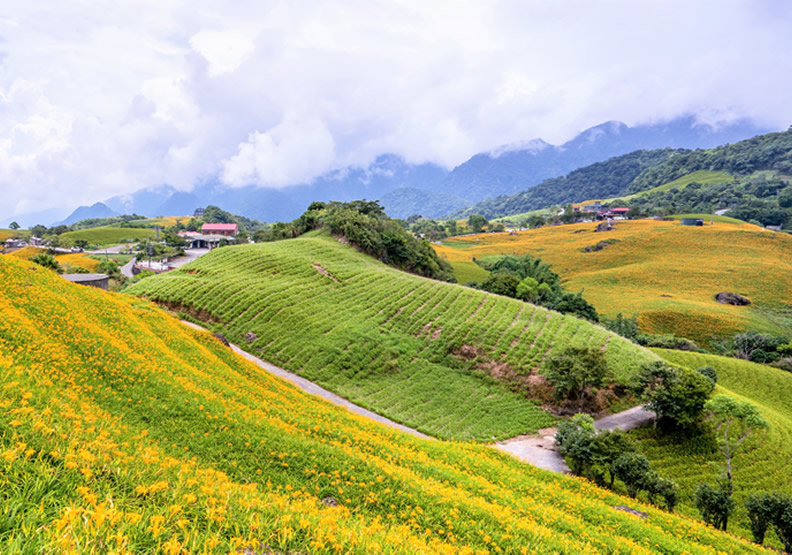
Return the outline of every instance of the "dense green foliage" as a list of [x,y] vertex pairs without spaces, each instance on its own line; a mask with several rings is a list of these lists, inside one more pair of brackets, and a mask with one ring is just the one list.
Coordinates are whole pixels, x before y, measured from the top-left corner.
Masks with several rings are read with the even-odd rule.
[[626,384],[642,363],[656,359],[654,355],[607,331],[582,320],[511,299],[399,272],[326,236],[313,235],[286,241],[229,247],[213,251],[181,269],[145,280],[129,289],[208,322],[208,326],[257,355],[296,372],[345,397],[393,419],[437,436],[483,440],[510,437],[549,425],[555,420],[526,397],[526,378],[541,371],[548,356],[569,346],[603,349],[613,380]]
[[592,389],[601,387],[607,378],[608,368],[605,358],[601,350],[588,348],[570,347],[548,358],[546,366],[546,376],[548,381],[555,389],[554,394],[557,401],[567,400],[576,402],[578,411],[583,411],[587,396],[592,396]]
[[552,269],[550,265],[530,255],[519,257],[511,255],[503,255],[480,260],[479,264],[491,273],[482,283],[473,285],[492,293],[516,298],[564,313],[569,313],[595,322],[599,321],[599,316],[595,308],[582,297],[582,291],[576,294],[565,291],[561,284],[561,279]]
[[701,419],[707,402],[715,387],[715,383],[696,371],[681,367],[672,366],[663,362],[654,362],[643,366],[636,377],[636,391],[645,400],[647,408],[655,412],[659,421],[680,428],[690,427]]

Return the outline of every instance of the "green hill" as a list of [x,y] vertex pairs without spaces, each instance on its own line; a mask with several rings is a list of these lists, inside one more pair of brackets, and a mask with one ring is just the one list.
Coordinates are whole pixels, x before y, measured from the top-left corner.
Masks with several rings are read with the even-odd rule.
[[[661,356],[672,363],[694,369],[708,365],[716,369],[718,376],[718,391],[748,400],[757,405],[770,425],[768,432],[760,441],[751,441],[744,452],[738,455],[734,461],[735,477],[735,515],[729,521],[731,531],[750,537],[744,501],[749,492],[781,491],[792,495],[792,411],[792,374],[775,368],[732,358],[678,351],[654,350]],[[699,516],[693,502],[695,487],[702,482],[714,483],[723,468],[723,458],[711,442],[701,437],[666,437],[658,441],[649,429],[630,432],[641,438],[641,448],[652,461],[652,467],[661,475],[670,477],[679,483],[682,489],[680,510],[692,516]]]
[[155,229],[143,228],[121,227],[97,227],[66,232],[60,237],[73,241],[78,240],[84,240],[88,241],[90,245],[107,246],[114,245],[126,242],[134,242],[149,238],[154,237],[156,233]]
[[598,326],[505,297],[414,276],[395,270],[326,236],[313,235],[274,243],[221,248],[176,271],[143,280],[129,290],[202,320],[254,354],[293,371],[363,406],[437,437],[486,441],[514,436],[550,425],[554,418],[516,391],[534,392],[541,384],[542,363],[549,355],[570,345],[602,348],[616,380],[624,383],[638,365],[656,356]]
[[[207,333],[189,329],[150,303],[134,297],[75,285],[27,261],[0,256],[0,462],[0,551],[8,553],[438,553],[744,553],[760,551],[756,546],[683,517],[668,514],[579,480],[538,470],[484,445],[421,440],[362,418],[302,392],[239,357]],[[272,255],[261,257],[255,271],[264,272],[278,260]],[[343,284],[355,280],[350,270],[333,266]],[[626,505],[646,513],[645,520],[614,508]],[[304,247],[320,255],[327,244],[307,240]],[[314,301],[331,291],[316,281]],[[217,296],[232,300],[219,281]],[[233,256],[236,249],[219,249],[218,255]],[[306,278],[314,270],[300,267]]]

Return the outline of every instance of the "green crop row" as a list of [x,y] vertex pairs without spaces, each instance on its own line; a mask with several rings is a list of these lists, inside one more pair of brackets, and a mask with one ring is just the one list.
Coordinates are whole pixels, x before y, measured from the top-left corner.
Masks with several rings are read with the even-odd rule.
[[322,235],[274,243],[221,248],[177,271],[144,280],[129,291],[169,305],[206,323],[252,353],[295,372],[381,414],[437,437],[484,441],[524,434],[553,423],[551,416],[492,376],[485,375],[494,363],[505,364],[518,376],[540,371],[548,356],[571,345],[604,348],[613,374],[623,381],[642,363],[656,356],[590,323],[515,300],[399,272]]

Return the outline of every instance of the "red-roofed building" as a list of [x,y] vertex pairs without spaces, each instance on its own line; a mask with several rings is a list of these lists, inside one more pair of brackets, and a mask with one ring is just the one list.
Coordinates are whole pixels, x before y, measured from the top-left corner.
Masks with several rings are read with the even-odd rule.
[[202,234],[209,235],[219,235],[231,237],[238,235],[238,224],[232,224],[219,223],[215,224],[207,223],[202,225]]

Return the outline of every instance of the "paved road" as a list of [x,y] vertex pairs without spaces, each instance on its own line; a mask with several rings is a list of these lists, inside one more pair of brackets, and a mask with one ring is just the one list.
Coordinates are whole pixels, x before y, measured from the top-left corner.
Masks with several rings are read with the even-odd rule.
[[[388,419],[367,409],[354,404],[343,398],[295,374],[262,360],[232,344],[231,347],[233,351],[267,371],[291,382],[299,388],[309,393],[323,398],[337,405],[344,407],[350,411],[412,435],[425,439],[436,439],[418,431]],[[208,332],[205,328],[190,322],[182,320],[183,324],[201,331]]]
[[[534,435],[522,436],[494,444],[494,448],[510,453],[518,458],[535,466],[559,473],[569,473],[570,470],[556,448],[554,439],[556,428],[547,428],[539,431]],[[655,413],[645,410],[643,406],[639,406],[595,420],[595,428],[600,431],[620,429],[625,431],[636,428],[655,419]]]
[[185,251],[185,255],[181,257],[176,258],[172,260],[167,264],[173,268],[178,268],[185,265],[210,251],[209,249],[190,249]]
[[138,258],[134,257],[132,259],[120,268],[121,274],[130,279],[134,277],[134,274],[132,270]]
[[87,254],[97,255],[112,254],[119,254],[128,250],[132,250],[136,244],[128,243],[130,244],[125,244],[109,247],[102,249],[91,251],[86,251]]

